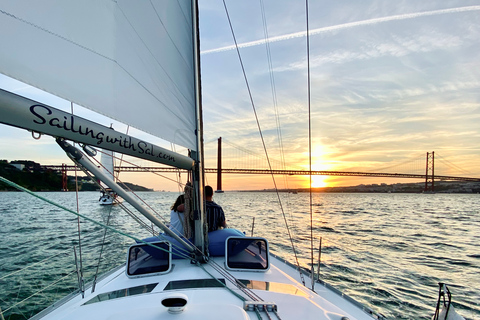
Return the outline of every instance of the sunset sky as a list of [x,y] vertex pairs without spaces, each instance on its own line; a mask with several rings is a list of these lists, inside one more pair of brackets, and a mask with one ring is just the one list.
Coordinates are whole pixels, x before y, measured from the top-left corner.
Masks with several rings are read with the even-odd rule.
[[[424,157],[425,153],[433,151],[464,171],[438,172],[444,175],[464,175],[480,177],[480,61],[480,1],[352,1],[313,1],[309,1],[312,149],[312,168],[316,170],[373,171]],[[284,158],[286,168],[308,169],[308,117],[305,2],[269,0],[262,1],[226,1],[259,121],[257,125],[222,0],[200,0],[200,20],[202,88],[206,150],[206,167],[215,167],[216,139],[221,137],[232,144],[255,154],[264,154],[258,127],[260,125],[270,159],[276,163]],[[0,158],[9,160],[28,159],[45,164],[71,163],[50,137],[33,140],[29,132],[1,125],[0,130]],[[70,103],[51,96],[2,76],[0,80],[0,87],[64,110],[70,110]],[[273,188],[271,177],[230,175],[224,177],[223,190]],[[161,190],[177,191],[177,184],[157,177],[126,173],[119,176],[122,180]],[[327,177],[317,185],[350,185],[386,182],[383,178],[343,178]],[[108,126],[112,121],[97,116],[76,106],[79,115],[97,120]],[[288,177],[288,187],[306,187],[307,177]],[[158,141],[132,129],[130,133],[154,142]],[[216,185],[216,176],[207,175],[207,184]],[[125,130],[126,126],[113,122],[117,131]],[[242,164],[225,159],[224,166]],[[278,177],[281,189],[285,186],[285,179]],[[279,145],[283,145],[283,156],[279,150]],[[264,45],[268,34],[269,46]]]

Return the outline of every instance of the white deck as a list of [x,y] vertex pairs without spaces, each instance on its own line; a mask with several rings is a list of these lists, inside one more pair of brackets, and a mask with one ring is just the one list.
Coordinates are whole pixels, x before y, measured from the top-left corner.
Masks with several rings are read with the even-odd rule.
[[[119,269],[98,283],[93,294],[88,289],[83,299],[79,295],[61,305],[54,306],[50,312],[37,315],[36,319],[80,319],[84,320],[103,319],[140,319],[144,320],[155,319],[259,319],[254,311],[244,311],[244,302],[226,288],[202,287],[173,290],[164,290],[169,282],[178,280],[197,279],[211,279],[209,273],[216,277],[223,279],[208,263],[204,268],[190,264],[189,260],[173,260],[174,267],[170,273],[139,278],[128,278],[125,274],[124,268]],[[360,319],[376,319],[376,317],[369,315],[360,308],[325,286],[317,284],[316,290],[318,295],[303,286],[293,278],[298,277],[294,268],[271,256],[271,266],[268,272],[247,272],[243,271],[229,272],[239,280],[256,280],[258,285],[263,286],[263,290],[252,289],[263,301],[277,304],[279,317],[284,320],[291,319],[334,319],[339,320],[346,316],[349,320]],[[157,284],[151,292],[112,299],[84,305],[88,301],[97,295],[148,284]],[[164,298],[175,295],[180,293],[186,295],[189,303],[181,314],[172,314],[160,303]],[[240,290],[227,281],[227,286],[239,294],[244,295]],[[224,267],[224,257],[212,259],[220,265]],[[266,312],[261,312],[262,319],[268,319]],[[274,313],[269,312],[271,319],[278,319]]]

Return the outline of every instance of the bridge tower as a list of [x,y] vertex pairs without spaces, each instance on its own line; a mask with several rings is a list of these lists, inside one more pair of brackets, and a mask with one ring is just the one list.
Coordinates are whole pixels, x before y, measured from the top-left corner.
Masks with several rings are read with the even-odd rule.
[[67,165],[64,163],[62,163],[62,169],[61,174],[62,172],[62,191],[68,191],[68,187],[67,170]]
[[219,136],[218,141],[217,168],[217,190],[214,192],[219,193],[223,193],[222,186],[222,148],[221,150],[222,144],[221,142],[222,138],[220,137]]
[[434,152],[432,151],[431,153],[427,152],[426,157],[426,166],[425,183],[425,187],[424,192],[434,192]]

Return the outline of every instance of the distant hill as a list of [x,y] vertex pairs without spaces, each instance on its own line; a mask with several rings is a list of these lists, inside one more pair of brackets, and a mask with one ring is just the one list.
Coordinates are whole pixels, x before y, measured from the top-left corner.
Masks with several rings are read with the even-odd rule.
[[[6,160],[0,160],[0,176],[18,184],[23,187],[33,191],[62,191],[62,175],[60,171],[47,170],[43,170],[40,164],[29,160],[18,160],[9,162]],[[79,191],[95,191],[100,190],[98,186],[90,177],[82,176],[78,176]],[[131,191],[152,191],[154,190],[130,183],[126,182],[124,183]],[[71,176],[67,176],[67,184],[68,190],[72,191],[76,189],[75,184],[75,177]],[[0,191],[12,191],[17,190],[15,188],[0,182]]]
[[[405,183],[387,184],[383,183],[379,184],[363,184],[355,186],[333,187],[313,188],[312,192],[329,193],[424,193],[425,182],[418,182],[416,183]],[[435,193],[480,193],[480,182],[443,181],[435,181]],[[290,189],[280,190],[284,192],[297,193],[309,192],[310,190],[306,188],[300,188],[296,189]],[[262,190],[258,190],[256,191],[272,192],[276,190],[270,189],[266,189]]]

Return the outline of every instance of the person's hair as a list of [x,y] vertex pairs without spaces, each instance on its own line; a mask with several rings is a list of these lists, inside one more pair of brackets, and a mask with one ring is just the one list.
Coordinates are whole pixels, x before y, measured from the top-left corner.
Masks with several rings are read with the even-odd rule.
[[182,194],[178,196],[175,202],[171,207],[171,210],[177,211],[178,206],[185,203],[185,201],[184,194]]
[[207,185],[206,187],[205,185],[205,195],[206,197],[210,197],[213,196],[213,190],[211,186]]

